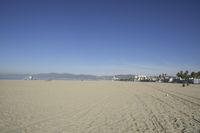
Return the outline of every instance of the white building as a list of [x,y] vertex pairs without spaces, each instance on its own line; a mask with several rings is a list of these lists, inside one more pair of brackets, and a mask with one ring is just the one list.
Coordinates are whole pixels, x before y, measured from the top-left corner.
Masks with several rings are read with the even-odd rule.
[[29,80],[33,80],[33,76],[29,76],[28,80],[29,78]]
[[196,84],[200,84],[200,79],[193,79],[193,83]]
[[170,80],[167,82],[171,82],[170,83],[174,82],[174,78],[172,77],[168,79]]
[[149,78],[145,75],[137,75],[136,74],[135,79],[139,81],[148,79]]
[[115,81],[120,79],[118,78],[114,76],[113,76],[112,80]]
[[25,80],[34,80],[33,76],[28,76],[23,79]]

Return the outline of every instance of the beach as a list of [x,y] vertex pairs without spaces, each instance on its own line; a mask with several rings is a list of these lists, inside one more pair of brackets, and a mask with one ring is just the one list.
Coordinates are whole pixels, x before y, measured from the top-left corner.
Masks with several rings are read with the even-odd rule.
[[134,82],[106,81],[78,81],[56,80],[49,81],[41,80],[0,80],[0,132],[3,133],[139,133],[143,132],[148,133],[171,133],[188,132],[200,133],[200,85],[191,84],[183,88],[181,84],[166,83]]

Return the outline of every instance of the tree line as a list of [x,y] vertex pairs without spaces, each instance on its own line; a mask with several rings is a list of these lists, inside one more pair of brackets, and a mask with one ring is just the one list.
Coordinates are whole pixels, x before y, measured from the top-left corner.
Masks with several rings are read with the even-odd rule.
[[[191,72],[190,75],[188,70],[187,69],[184,73],[182,70],[176,74],[176,76],[184,80],[187,84],[188,86],[189,84],[189,79],[191,78],[195,79],[196,78],[200,78],[200,71],[196,72]],[[185,83],[183,83],[183,86],[185,86]]]
[[188,70],[184,71],[186,72],[181,71],[176,74],[177,77],[179,77],[183,79],[194,78],[192,79],[196,78],[200,78],[200,71],[198,72],[191,72],[190,75]]

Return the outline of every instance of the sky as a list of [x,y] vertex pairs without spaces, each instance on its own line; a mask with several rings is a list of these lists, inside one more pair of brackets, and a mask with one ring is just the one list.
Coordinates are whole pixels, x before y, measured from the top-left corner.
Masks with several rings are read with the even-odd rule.
[[51,72],[62,73],[89,74],[99,75],[130,74],[141,74],[154,75],[162,73],[166,73],[170,75],[176,74],[178,70],[200,71],[200,65],[200,1],[198,0],[112,0],[67,0],[63,1],[59,0],[52,1],[42,0],[0,0],[0,73],[47,73]]

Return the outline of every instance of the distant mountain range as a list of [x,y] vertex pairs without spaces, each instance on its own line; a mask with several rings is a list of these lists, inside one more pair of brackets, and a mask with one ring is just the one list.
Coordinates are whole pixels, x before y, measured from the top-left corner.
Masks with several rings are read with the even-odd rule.
[[[113,75],[105,76],[99,76],[83,74],[78,74],[62,73],[42,73],[38,74],[0,74],[0,80],[23,80],[29,77],[30,76],[34,77],[33,78],[33,79],[40,80],[111,80],[113,77]],[[135,76],[133,75],[127,74],[129,75],[115,75],[115,77],[122,79],[124,79],[129,78]]]

